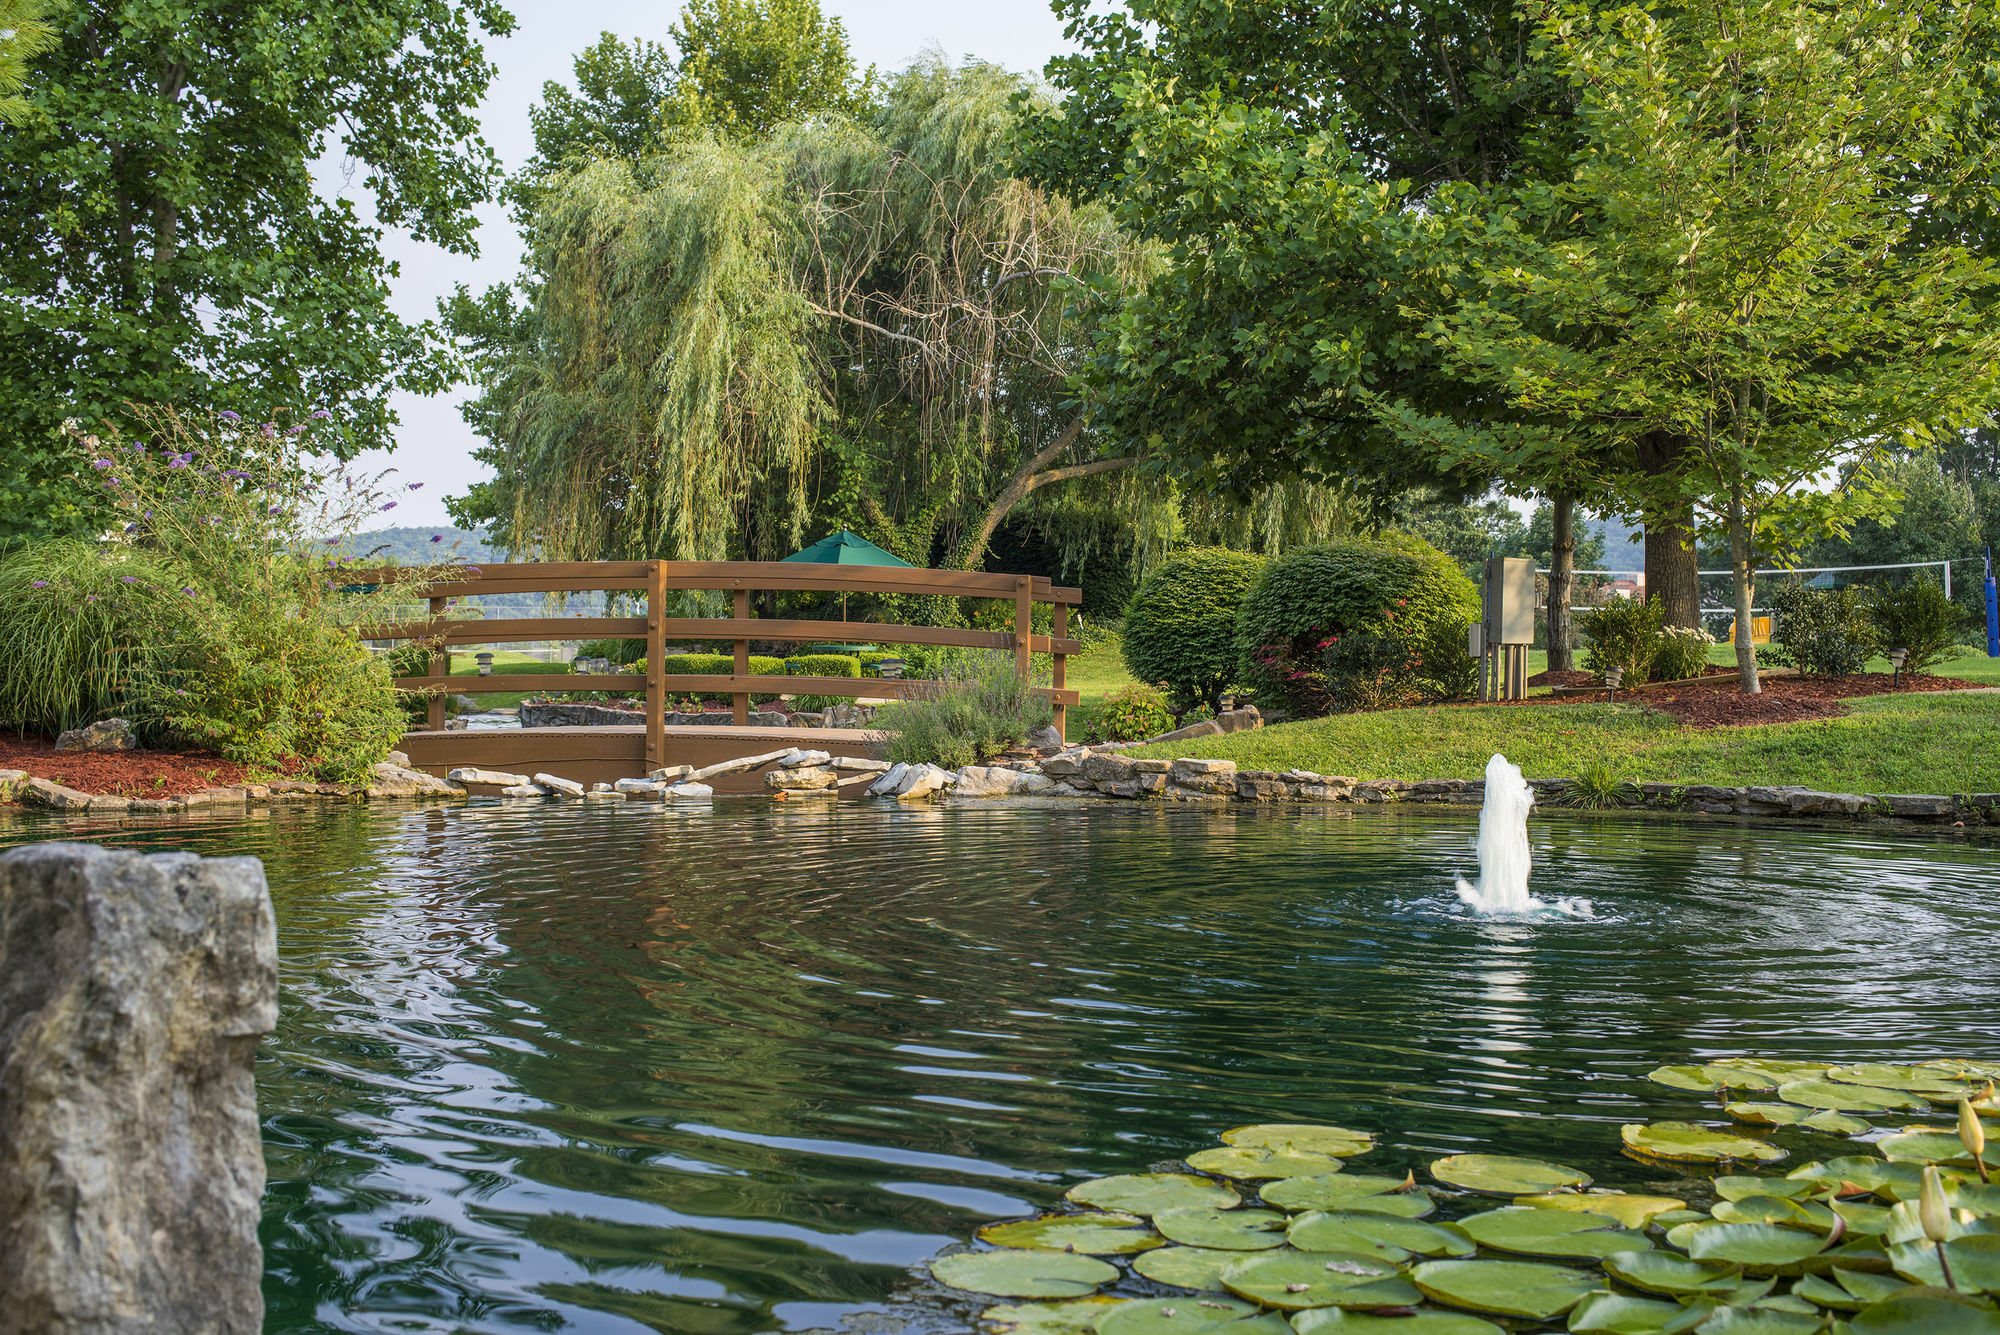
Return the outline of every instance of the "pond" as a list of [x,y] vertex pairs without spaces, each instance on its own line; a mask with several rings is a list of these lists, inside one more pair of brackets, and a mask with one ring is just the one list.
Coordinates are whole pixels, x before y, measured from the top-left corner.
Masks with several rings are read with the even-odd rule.
[[258,1069],[270,1179],[264,1230],[270,1331],[575,1331],[966,1330],[978,1309],[923,1277],[922,1263],[987,1221],[1054,1203],[1071,1183],[1181,1157],[1245,1121],[1327,1121],[1381,1133],[1367,1171],[1397,1173],[1467,1149],[1548,1156],[1627,1187],[1674,1175],[1618,1156],[1620,1123],[1700,1113],[1699,1097],[1645,1081],[1654,1065],[1738,1053],[1853,1060],[2000,1052],[2000,960],[1992,946],[2000,860],[1982,846],[1898,835],[1536,816],[1536,891],[1592,898],[1596,920],[1503,923],[1465,917],[1451,877],[1472,871],[1473,812],[1270,808],[1220,812],[1150,806],[804,810],[748,799],[700,809],[500,804],[304,813],[127,828],[9,817],[0,844],[55,837],[263,857],[278,910],[283,988],[281,1024]]

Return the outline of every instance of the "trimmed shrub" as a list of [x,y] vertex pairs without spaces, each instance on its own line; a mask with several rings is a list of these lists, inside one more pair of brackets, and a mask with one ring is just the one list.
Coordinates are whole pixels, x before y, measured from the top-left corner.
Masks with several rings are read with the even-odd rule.
[[898,762],[933,763],[953,770],[974,764],[1020,741],[1029,732],[1052,721],[1048,700],[1017,675],[1013,654],[997,650],[970,654],[957,661],[955,675],[937,682],[925,695],[882,707],[874,724],[893,733],[884,746],[885,758]]
[[1470,620],[1441,617],[1413,636],[1412,672],[1419,689],[1429,698],[1448,701],[1470,698],[1478,690],[1480,662],[1469,650]]
[[1169,711],[1163,692],[1157,687],[1134,683],[1108,695],[1100,706],[1088,730],[1088,740],[1093,742],[1142,740],[1165,732],[1173,728],[1173,714]]
[[1705,675],[1709,666],[1709,651],[1716,642],[1705,630],[1697,627],[1662,627],[1650,667],[1650,679],[1656,681],[1675,681],[1693,679]]
[[1584,643],[1583,670],[1599,674],[1614,668],[1623,671],[1622,685],[1635,686],[1647,682],[1662,641],[1660,604],[1620,598],[1601,607],[1578,612],[1574,619]]
[[1875,633],[1868,621],[1860,590],[1814,588],[1798,581],[1773,582],[1765,598],[1773,619],[1772,643],[1764,654],[1773,663],[1791,666],[1803,673],[1827,676],[1843,676],[1861,672],[1870,654]]
[[1452,558],[1411,534],[1387,533],[1371,538],[1352,538],[1294,551],[1269,562],[1242,601],[1233,635],[1242,676],[1257,688],[1260,702],[1280,702],[1296,715],[1325,713],[1333,705],[1322,656],[1336,638],[1360,632],[1384,632],[1422,641],[1439,621],[1461,625],[1479,615],[1479,591]]
[[576,654],[576,658],[600,658],[619,666],[628,665],[642,659],[646,651],[646,640],[642,638],[622,638],[592,641],[580,644]]
[[1969,619],[1960,607],[1945,595],[1940,584],[1927,572],[1919,572],[1916,577],[1897,587],[1876,590],[1866,601],[1866,615],[1876,653],[1886,656],[1891,649],[1906,648],[1905,672],[1922,673],[1953,654],[1960,629]]
[[[679,653],[662,656],[661,669],[664,674],[692,675],[733,675],[735,663],[734,654],[712,654]],[[750,675],[786,675],[786,659],[753,655],[748,658]]]
[[1326,691],[1334,707],[1344,711],[1372,711],[1410,703],[1416,696],[1413,656],[1404,637],[1390,630],[1361,630],[1332,638],[1322,654],[1322,668]]
[[1179,714],[1198,702],[1217,708],[1220,694],[1238,678],[1239,659],[1234,642],[1239,604],[1265,564],[1263,557],[1219,548],[1193,548],[1170,557],[1147,576],[1125,608],[1121,652],[1127,667],[1142,681],[1165,684],[1171,708]]
[[858,657],[838,654],[804,654],[785,659],[785,675],[854,678],[861,677],[861,664]]

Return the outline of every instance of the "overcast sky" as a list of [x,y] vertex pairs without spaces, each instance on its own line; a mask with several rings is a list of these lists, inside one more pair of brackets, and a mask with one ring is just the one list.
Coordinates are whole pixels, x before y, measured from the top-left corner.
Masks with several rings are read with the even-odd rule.
[[[1038,72],[1048,59],[1066,48],[1060,25],[1043,0],[821,0],[823,11],[843,19],[856,62],[894,71],[933,46],[954,59],[969,55],[1024,72]],[[650,4],[623,0],[515,0],[516,33],[490,47],[498,72],[482,109],[485,137],[511,172],[533,152],[526,113],[547,80],[569,81],[573,57],[605,32],[664,40],[681,2]],[[396,517],[404,525],[446,524],[443,500],[486,474],[469,455],[478,442],[455,410],[464,391],[434,399],[398,394],[394,403],[401,420],[394,452],[364,455],[364,465],[398,469],[398,481],[424,483],[422,491],[407,493]],[[514,276],[520,252],[517,235],[500,205],[483,207],[479,257],[454,256],[393,233],[385,241],[385,251],[402,265],[391,303],[400,315],[412,320],[433,316],[437,299],[462,281],[476,290]]]

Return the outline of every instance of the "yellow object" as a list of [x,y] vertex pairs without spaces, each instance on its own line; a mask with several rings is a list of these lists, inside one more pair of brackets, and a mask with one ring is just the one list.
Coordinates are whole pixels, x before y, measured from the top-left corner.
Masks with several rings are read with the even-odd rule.
[[[1751,640],[1752,644],[1769,644],[1771,637],[1771,618],[1767,616],[1752,616]],[[1736,635],[1736,623],[1732,622],[1729,635],[1724,642],[1734,644]]]

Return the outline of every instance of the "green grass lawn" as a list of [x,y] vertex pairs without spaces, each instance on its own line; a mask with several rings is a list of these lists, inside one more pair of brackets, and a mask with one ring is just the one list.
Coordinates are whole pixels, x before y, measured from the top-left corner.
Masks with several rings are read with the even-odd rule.
[[1781,725],[1693,730],[1633,705],[1586,703],[1558,707],[1452,706],[1333,716],[1224,736],[1138,749],[1126,754],[1167,758],[1187,756],[1235,759],[1241,768],[1281,771],[1292,767],[1359,778],[1479,778],[1493,752],[1503,752],[1532,778],[1573,776],[1600,762],[1619,780],[1732,785],[1797,784],[1840,792],[1954,793],[2000,791],[2000,695],[1929,694],[1856,699],[1849,717]]
[[1071,742],[1081,741],[1107,695],[1137,682],[1123,662],[1119,638],[1114,635],[1100,640],[1085,655],[1069,657],[1066,669],[1066,685],[1080,693],[1080,703],[1068,711],[1066,734]]
[[[493,675],[571,675],[570,665],[562,662],[546,662],[516,651],[495,650],[492,669]],[[515,707],[539,691],[481,693],[474,697],[486,708]],[[454,678],[479,676],[477,662],[472,652],[455,652],[450,658],[450,676]],[[552,686],[543,689],[558,689]]]
[[[1932,669],[1933,674],[2000,685],[2000,659],[1988,658],[1983,649],[1962,648],[1956,656],[1945,661]],[[1718,666],[1735,667],[1734,648],[1726,643],[1711,647],[1709,661]],[[1528,657],[1528,671],[1532,677],[1546,670],[1547,658],[1545,649],[1530,649]],[[1885,658],[1875,658],[1866,665],[1866,671],[1888,673],[1892,667]],[[1546,694],[1546,688],[1537,687],[1530,690],[1530,694]],[[1581,663],[1581,649],[1576,658]]]

